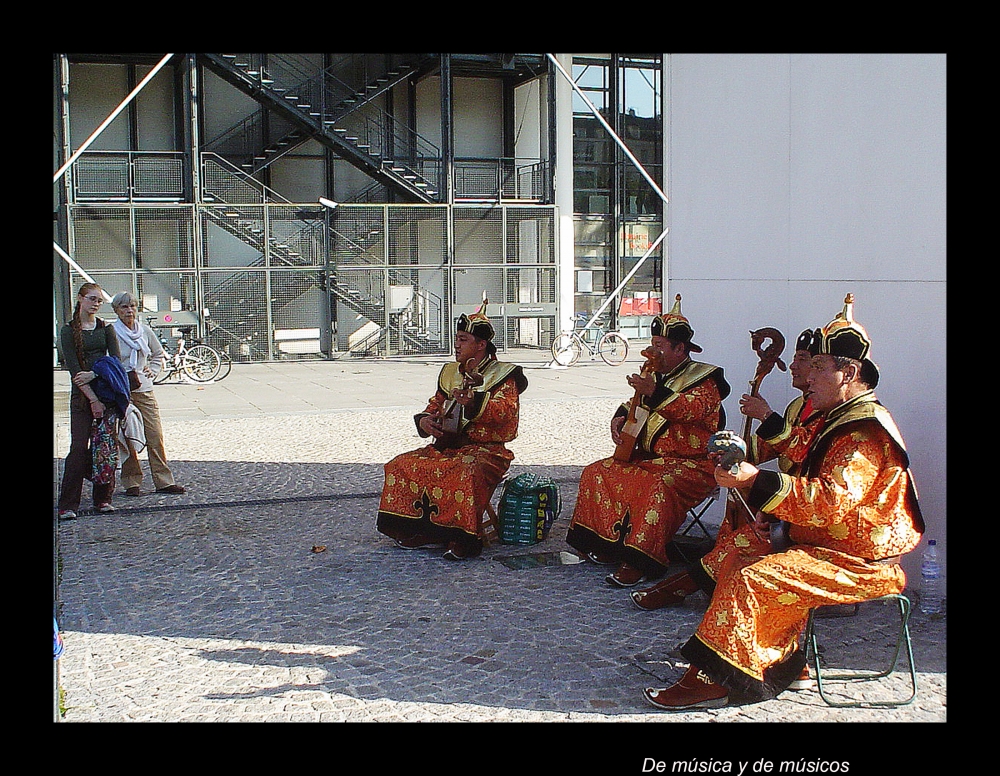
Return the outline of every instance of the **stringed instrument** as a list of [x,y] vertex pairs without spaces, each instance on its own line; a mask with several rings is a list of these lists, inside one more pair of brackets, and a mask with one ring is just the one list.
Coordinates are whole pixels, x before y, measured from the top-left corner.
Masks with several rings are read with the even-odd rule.
[[478,387],[484,383],[484,376],[476,370],[479,362],[474,357],[468,359],[460,365],[460,371],[464,377],[461,387],[452,392],[452,396],[444,404],[437,418],[446,433],[438,441],[442,448],[458,446],[460,435],[459,430],[462,413],[462,406],[458,404],[457,395],[474,387]]
[[[766,327],[751,332],[751,346],[759,358],[754,376],[749,382],[749,395],[754,397],[759,396],[760,388],[764,378],[777,366],[780,371],[786,371],[787,367],[780,357],[785,347],[785,341],[781,332],[774,328]],[[756,515],[750,514],[742,498],[730,490],[726,507],[725,518],[733,529],[737,528],[741,517],[752,526]],[[750,434],[753,418],[747,414],[742,431],[742,439],[746,441],[747,448],[745,461],[755,464]]]
[[[614,454],[614,460],[624,463],[632,462],[636,459],[638,438],[650,414],[648,410],[640,405],[642,397],[638,389],[637,389],[631,403],[628,414],[619,435],[621,440],[617,445]],[[640,370],[640,376],[647,377],[655,371],[653,360],[645,350],[641,353],[648,358]]]

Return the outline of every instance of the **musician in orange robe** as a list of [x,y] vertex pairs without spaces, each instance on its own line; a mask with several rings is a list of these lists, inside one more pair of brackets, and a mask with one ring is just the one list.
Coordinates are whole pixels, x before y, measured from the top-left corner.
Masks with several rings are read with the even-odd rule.
[[691,666],[679,681],[666,689],[645,688],[644,698],[655,707],[666,710],[720,707],[732,700],[756,702],[773,698],[802,676],[806,660],[799,643],[811,609],[821,606],[855,603],[903,591],[907,579],[899,563],[900,556],[918,546],[924,526],[904,444],[890,413],[874,398],[879,372],[868,356],[871,342],[863,327],[853,321],[853,296],[848,294],[843,312],[816,334],[817,355],[812,358],[807,396],[815,411],[823,413],[823,425],[813,438],[797,476],[762,470],[744,461],[735,474],[720,465],[714,474],[720,486],[747,489],[749,506],[790,524],[791,548],[755,559],[732,554],[722,563],[710,604],[694,636],[680,650]]
[[[700,589],[711,596],[720,566],[728,555],[735,552],[747,557],[760,557],[772,551],[770,528],[767,519],[755,520],[761,515],[747,516],[745,508],[737,501],[730,506],[739,518],[735,526],[726,518],[720,526],[712,549],[687,570],[674,575],[646,589],[630,592],[630,599],[637,608],[648,611],[683,603],[686,596]],[[741,414],[763,421],[747,442],[750,448],[748,459],[758,465],[776,459],[779,471],[795,476],[823,415],[812,411],[811,404],[801,395],[793,399],[782,415],[772,411],[765,399],[759,395],[745,394],[740,399]],[[793,358],[789,367],[793,387],[804,394],[808,388],[808,376],[812,354],[813,329],[806,329],[798,337]]]
[[384,466],[385,479],[376,524],[378,531],[394,539],[397,546],[407,549],[446,547],[445,557],[454,560],[478,556],[482,552],[481,519],[491,495],[509,467],[514,455],[504,446],[518,435],[519,395],[528,387],[521,366],[498,361],[492,340],[495,332],[485,313],[486,300],[473,316],[461,315],[456,324],[455,361],[445,365],[438,376],[437,389],[424,411],[413,417],[420,437],[434,437],[432,445],[399,455]]
[[[636,451],[632,462],[622,462],[613,456],[588,465],[582,473],[576,505],[566,541],[596,563],[617,566],[605,579],[612,585],[631,588],[645,578],[661,577],[669,563],[667,549],[689,508],[701,502],[714,490],[713,465],[705,451],[709,437],[724,426],[723,400],[730,392],[721,367],[691,360],[690,353],[703,350],[691,341],[693,329],[680,311],[680,294],[669,314],[656,316],[651,325],[651,346],[644,352],[653,374],[630,375],[628,382],[649,414],[637,437]],[[618,444],[634,398],[621,406],[611,422],[612,439]]]

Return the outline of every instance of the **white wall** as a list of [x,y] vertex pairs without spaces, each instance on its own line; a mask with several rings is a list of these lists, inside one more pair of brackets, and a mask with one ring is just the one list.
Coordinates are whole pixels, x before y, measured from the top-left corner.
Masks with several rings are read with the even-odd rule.
[[[503,153],[503,91],[501,81],[492,79],[454,77],[452,87],[452,101],[454,113],[454,153],[456,157],[500,158]],[[434,76],[421,80],[417,86],[417,132],[436,146],[441,148],[440,77]]]
[[[735,391],[725,404],[731,428],[742,428],[737,401],[752,376],[758,358],[750,348],[748,331],[765,326],[777,327],[786,337],[788,360],[798,332],[826,324],[842,309],[845,293],[855,294],[855,318],[873,338],[872,357],[883,373],[876,393],[893,414],[908,446],[928,531],[944,547],[946,511],[946,197],[946,63],[944,55],[696,55],[680,54],[667,56],[668,282],[665,305],[678,293],[704,352],[701,359],[724,366]],[[787,374],[775,371],[764,381],[762,393],[776,409],[793,398]],[[911,578],[919,572],[916,552],[903,563]]]

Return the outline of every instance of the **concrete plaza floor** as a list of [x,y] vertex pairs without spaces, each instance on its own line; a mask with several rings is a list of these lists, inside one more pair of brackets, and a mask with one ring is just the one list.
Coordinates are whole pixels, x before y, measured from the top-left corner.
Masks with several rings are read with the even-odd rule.
[[[629,391],[624,379],[641,361],[636,348],[621,368],[587,360],[569,368],[550,368],[545,354],[528,351],[500,356],[522,364],[529,379],[511,475],[530,470],[557,480],[564,507],[547,541],[530,547],[494,545],[476,559],[453,564],[432,551],[402,551],[373,529],[384,461],[421,444],[411,420],[427,401],[444,358],[236,364],[228,378],[216,384],[167,383],[156,388],[172,469],[187,494],[128,497],[118,490],[114,515],[89,513],[89,486],[79,520],[55,524],[57,612],[66,650],[57,664],[66,710],[63,722],[283,721],[738,722],[942,722],[947,721],[946,624],[915,612],[911,624],[920,686],[914,703],[897,708],[834,709],[814,691],[787,692],[769,703],[665,714],[644,704],[642,687],[669,685],[687,668],[677,650],[695,629],[707,601],[698,593],[682,607],[647,613],[630,606],[625,592],[604,583],[605,569],[579,560],[564,541],[583,465],[612,453],[607,421]],[[864,606],[858,616],[823,620],[822,642],[832,666],[865,667],[892,639],[893,612]],[[55,482],[68,447],[68,378],[58,369],[54,374]],[[638,753],[657,759],[686,757],[673,736]],[[907,673],[898,670],[872,691],[874,699],[906,691]],[[716,503],[706,521],[717,523],[722,507]]]

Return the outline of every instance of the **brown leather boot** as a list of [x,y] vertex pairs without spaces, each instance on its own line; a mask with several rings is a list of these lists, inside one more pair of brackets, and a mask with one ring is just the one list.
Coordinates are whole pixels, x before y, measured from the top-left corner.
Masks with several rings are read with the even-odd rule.
[[618,587],[631,587],[641,582],[644,578],[643,572],[633,567],[626,563],[621,563],[616,571],[612,574],[607,575],[605,579],[608,583]]
[[651,587],[630,593],[630,599],[637,608],[648,611],[652,611],[669,606],[678,605],[683,603],[687,595],[697,591],[698,587],[693,578],[686,572],[682,572],[666,579]]
[[816,683],[810,678],[809,667],[805,666],[798,677],[790,683],[787,689],[795,691],[812,689]]
[[728,704],[728,693],[725,687],[712,682],[696,665],[692,665],[679,681],[670,687],[665,689],[645,688],[643,695],[650,704],[658,709],[672,711],[703,708],[718,708]]

